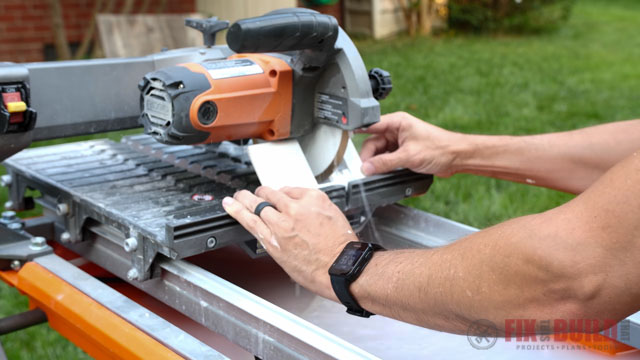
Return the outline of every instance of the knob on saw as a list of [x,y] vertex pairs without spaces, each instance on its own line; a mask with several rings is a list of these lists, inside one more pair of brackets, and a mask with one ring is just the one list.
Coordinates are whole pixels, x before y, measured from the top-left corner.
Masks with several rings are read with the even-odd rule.
[[380,100],[385,99],[392,90],[392,85],[390,73],[386,71],[379,68],[372,68],[368,73],[369,78],[371,85],[373,96],[376,100]]
[[204,45],[209,47],[215,45],[216,41],[216,34],[221,31],[227,29],[229,26],[229,21],[224,20],[220,20],[216,17],[212,17],[207,19],[199,19],[189,18],[185,19],[185,25],[199,31],[203,34]]

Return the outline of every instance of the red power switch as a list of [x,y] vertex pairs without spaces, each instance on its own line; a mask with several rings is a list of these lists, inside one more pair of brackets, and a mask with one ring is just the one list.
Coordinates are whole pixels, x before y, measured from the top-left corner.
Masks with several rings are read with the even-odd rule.
[[23,114],[25,110],[25,104],[21,97],[21,92],[9,92],[7,93],[2,93],[2,97],[5,108],[9,111],[10,115],[9,123],[12,124],[22,123],[24,119]]

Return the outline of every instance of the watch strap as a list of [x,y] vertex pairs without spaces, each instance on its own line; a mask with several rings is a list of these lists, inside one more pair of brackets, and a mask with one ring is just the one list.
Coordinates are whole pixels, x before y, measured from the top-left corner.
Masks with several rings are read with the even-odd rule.
[[355,299],[350,292],[349,289],[351,281],[346,278],[337,276],[331,276],[331,281],[332,287],[336,295],[342,304],[346,306],[347,310],[346,310],[349,314],[353,315],[367,318],[375,314],[372,313],[362,308]]

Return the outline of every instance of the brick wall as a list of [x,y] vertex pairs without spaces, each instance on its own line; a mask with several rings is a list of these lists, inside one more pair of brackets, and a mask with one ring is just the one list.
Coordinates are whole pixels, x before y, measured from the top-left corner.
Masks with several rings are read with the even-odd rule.
[[[0,0],[0,61],[25,62],[44,61],[45,46],[53,44],[53,38],[51,20],[48,0]],[[95,0],[60,0],[62,6],[66,32],[69,43],[80,43],[90,22]],[[166,0],[166,6],[165,13],[186,13],[195,12],[195,0]],[[163,0],[151,0],[149,12],[156,12],[157,7],[161,4]],[[143,0],[135,0],[133,13],[142,6]],[[122,8],[123,0],[117,0],[114,8],[117,12]],[[103,4],[108,2],[103,0]]]

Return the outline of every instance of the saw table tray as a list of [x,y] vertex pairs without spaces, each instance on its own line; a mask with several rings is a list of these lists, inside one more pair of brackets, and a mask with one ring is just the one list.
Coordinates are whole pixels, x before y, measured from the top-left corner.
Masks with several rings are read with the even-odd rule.
[[[254,256],[263,251],[255,239],[224,211],[220,200],[240,189],[255,190],[259,182],[243,146],[228,142],[217,144],[190,146],[173,146],[161,144],[146,134],[125,137],[118,143],[106,139],[78,142],[24,150],[4,162],[14,181],[10,195],[16,209],[26,209],[34,202],[25,196],[27,189],[38,190],[42,196],[36,200],[42,204],[47,215],[56,217],[56,239],[63,243],[73,243],[85,240],[83,229],[99,227],[104,231],[112,232],[110,238],[120,238],[127,251],[132,253],[132,268],[138,270],[134,277],[142,280],[150,277],[150,265],[158,252],[171,259],[180,259],[232,244],[239,244]],[[364,224],[375,208],[427,191],[432,182],[432,176],[402,170],[391,173],[352,181],[345,186],[335,185],[323,189],[348,217],[354,227]]]

